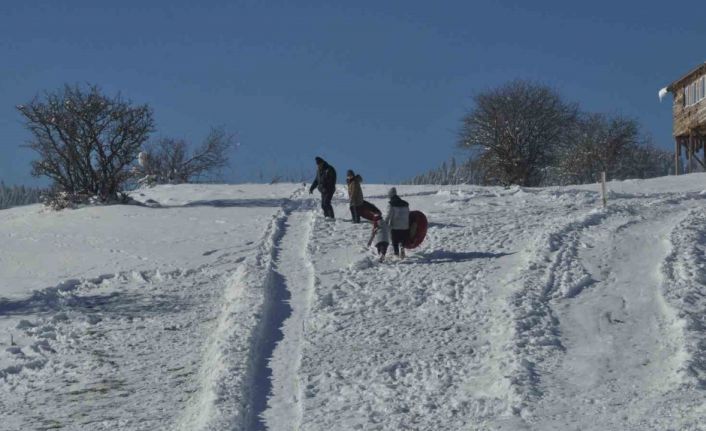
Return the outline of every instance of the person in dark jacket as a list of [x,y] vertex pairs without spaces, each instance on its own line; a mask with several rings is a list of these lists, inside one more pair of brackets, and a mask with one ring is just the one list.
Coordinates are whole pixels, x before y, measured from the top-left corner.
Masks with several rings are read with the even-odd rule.
[[321,204],[325,217],[333,219],[335,218],[331,201],[335,192],[336,182],[336,173],[335,169],[320,157],[315,157],[317,168],[316,177],[311,186],[309,192],[312,193],[314,189],[318,189],[321,195],[322,200]]
[[347,170],[347,180],[349,199],[349,205],[353,223],[360,223],[360,216],[359,209],[364,203],[363,192],[360,184],[362,181],[362,177],[356,174],[351,170]]
[[409,204],[398,196],[396,188],[392,187],[388,192],[389,202],[387,213],[383,223],[387,224],[390,230],[393,249],[395,256],[405,258],[404,243],[407,239],[409,235]]

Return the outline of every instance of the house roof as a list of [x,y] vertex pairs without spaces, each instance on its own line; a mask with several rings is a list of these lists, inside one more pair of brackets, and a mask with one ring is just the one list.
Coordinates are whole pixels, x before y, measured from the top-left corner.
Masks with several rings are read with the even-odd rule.
[[683,76],[677,80],[673,82],[666,87],[669,92],[673,92],[677,89],[694,75],[704,71],[706,71],[706,61],[693,69]]

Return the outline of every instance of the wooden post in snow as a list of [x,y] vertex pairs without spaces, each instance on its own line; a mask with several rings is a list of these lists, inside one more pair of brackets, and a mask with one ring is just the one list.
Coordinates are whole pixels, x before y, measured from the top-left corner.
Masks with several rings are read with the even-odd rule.
[[601,173],[601,190],[603,206],[605,209],[607,205],[606,188],[606,172],[604,171],[602,172]]

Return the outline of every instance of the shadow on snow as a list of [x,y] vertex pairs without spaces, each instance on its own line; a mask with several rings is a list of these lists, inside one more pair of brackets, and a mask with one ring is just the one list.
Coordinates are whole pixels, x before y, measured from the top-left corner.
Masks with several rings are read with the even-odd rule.
[[208,206],[220,208],[247,207],[280,207],[284,205],[288,202],[288,199],[280,198],[264,198],[260,199],[226,199],[204,200],[195,201],[180,205],[160,205],[155,208],[176,208],[197,207]]
[[107,316],[128,318],[184,312],[186,306],[177,294],[150,294],[130,292],[112,292],[104,294],[88,295],[65,295],[44,291],[36,291],[30,298],[15,300],[0,297],[0,316],[10,316],[43,315],[69,311],[83,313],[87,315],[98,314]]
[[465,226],[453,223],[428,222],[428,227],[431,228],[461,228],[465,227]]
[[417,259],[414,259],[414,263],[424,263],[428,264],[443,263],[448,263],[468,261],[478,259],[487,259],[498,258],[513,254],[515,253],[501,253],[479,252],[458,252],[442,250],[437,250],[429,253],[418,255]]

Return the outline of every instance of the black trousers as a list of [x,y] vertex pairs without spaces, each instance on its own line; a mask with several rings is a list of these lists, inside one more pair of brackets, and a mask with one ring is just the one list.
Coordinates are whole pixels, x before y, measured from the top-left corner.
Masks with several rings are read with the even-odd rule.
[[360,223],[360,215],[358,212],[358,207],[351,205],[350,208],[351,215],[353,223]]
[[409,229],[402,230],[396,229],[391,229],[391,238],[393,247],[394,255],[399,256],[400,243],[401,245],[406,241],[409,235]]
[[385,256],[389,245],[387,242],[379,242],[376,246],[377,250],[380,255]]
[[333,191],[331,192],[321,192],[321,196],[322,200],[321,206],[325,217],[335,218],[334,213],[331,203],[333,196]]

